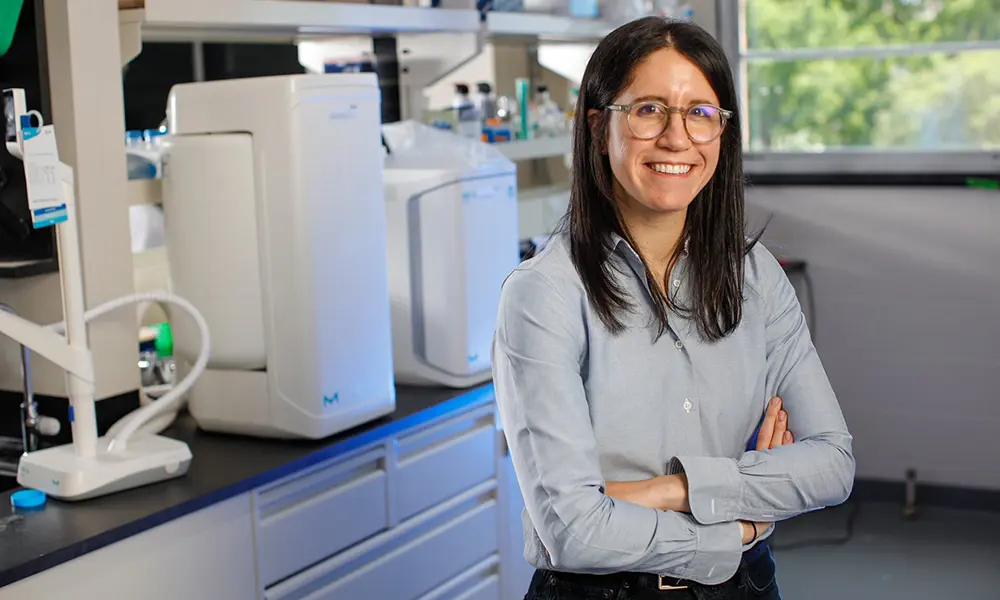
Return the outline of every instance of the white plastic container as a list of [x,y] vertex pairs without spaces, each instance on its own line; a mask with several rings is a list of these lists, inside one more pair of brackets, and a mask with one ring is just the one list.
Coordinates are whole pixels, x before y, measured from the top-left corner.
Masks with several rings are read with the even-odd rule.
[[516,166],[494,146],[478,141],[466,140],[412,121],[382,126],[390,151],[384,168],[388,225],[389,282],[392,310],[394,372],[397,383],[465,388],[487,381],[491,376],[490,350],[503,279],[519,264]]

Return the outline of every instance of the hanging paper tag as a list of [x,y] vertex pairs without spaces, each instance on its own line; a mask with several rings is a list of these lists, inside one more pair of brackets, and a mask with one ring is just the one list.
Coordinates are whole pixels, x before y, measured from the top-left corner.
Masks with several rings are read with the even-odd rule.
[[29,207],[34,228],[41,228],[53,225],[67,220],[67,211],[63,193],[63,186],[60,175],[60,168],[54,126],[30,127],[28,121],[29,117],[25,116],[23,123],[23,151]]

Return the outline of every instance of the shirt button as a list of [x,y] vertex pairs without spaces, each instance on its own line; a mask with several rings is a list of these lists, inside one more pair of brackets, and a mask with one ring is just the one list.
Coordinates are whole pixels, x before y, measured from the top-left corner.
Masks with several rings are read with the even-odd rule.
[[689,413],[693,406],[692,402],[688,399],[686,399],[683,405],[684,410]]
[[676,287],[680,287],[681,283],[681,282],[679,279],[675,279],[673,282],[673,286]]
[[681,349],[683,348],[683,343],[679,340],[675,342],[675,347],[680,350]]

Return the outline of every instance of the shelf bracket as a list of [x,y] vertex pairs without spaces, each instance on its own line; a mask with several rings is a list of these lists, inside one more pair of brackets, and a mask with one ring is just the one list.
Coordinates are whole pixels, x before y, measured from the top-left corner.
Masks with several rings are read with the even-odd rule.
[[403,119],[420,118],[428,106],[424,90],[443,79],[481,54],[484,47],[485,34],[481,31],[473,33],[402,34],[397,37],[400,78],[401,113]]
[[119,40],[121,59],[121,67],[125,67],[141,53],[142,49],[142,25],[144,18],[144,9],[119,10]]

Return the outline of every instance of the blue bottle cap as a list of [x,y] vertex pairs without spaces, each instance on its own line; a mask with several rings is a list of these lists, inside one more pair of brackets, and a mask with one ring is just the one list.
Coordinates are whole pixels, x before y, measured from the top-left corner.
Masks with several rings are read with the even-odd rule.
[[42,491],[26,489],[15,492],[11,495],[11,503],[14,508],[28,509],[42,507],[46,502],[46,494]]

